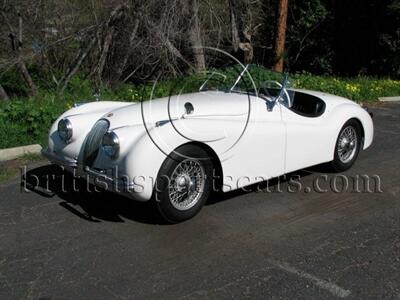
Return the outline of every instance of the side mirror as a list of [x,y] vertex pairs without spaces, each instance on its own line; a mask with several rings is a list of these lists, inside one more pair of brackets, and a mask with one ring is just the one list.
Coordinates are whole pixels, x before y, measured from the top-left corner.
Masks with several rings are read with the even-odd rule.
[[185,114],[188,115],[192,114],[194,110],[194,108],[192,104],[193,103],[187,102],[184,105],[185,110]]
[[184,105],[185,112],[181,117],[182,119],[191,114],[194,112],[194,107],[192,103],[188,102],[187,101]]

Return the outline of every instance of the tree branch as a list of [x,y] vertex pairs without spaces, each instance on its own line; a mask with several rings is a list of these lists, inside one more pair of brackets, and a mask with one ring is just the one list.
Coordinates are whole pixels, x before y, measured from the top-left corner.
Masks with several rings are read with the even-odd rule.
[[64,77],[63,82],[60,81],[61,87],[59,90],[59,95],[63,94],[64,91],[73,75],[78,71],[81,65],[94,45],[96,41],[96,37],[93,37],[89,42],[85,49],[84,49],[76,60],[75,62]]
[[22,50],[22,32],[23,28],[22,25],[23,23],[21,15],[18,12],[18,36],[15,32],[13,27],[9,21],[4,11],[1,11],[1,14],[7,25],[9,29],[10,33],[9,35],[11,42],[13,53],[17,60],[17,66],[19,70],[21,75],[26,83],[30,89],[32,95],[36,95],[38,90],[35,84],[32,79],[21,54]]

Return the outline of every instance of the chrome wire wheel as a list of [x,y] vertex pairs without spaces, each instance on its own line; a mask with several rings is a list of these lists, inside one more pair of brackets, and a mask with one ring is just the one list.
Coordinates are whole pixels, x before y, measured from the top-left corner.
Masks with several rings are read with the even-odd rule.
[[174,208],[178,210],[187,210],[195,206],[201,197],[202,193],[204,189],[205,181],[205,172],[203,167],[198,160],[192,159],[186,159],[178,164],[174,170],[170,179],[168,189],[170,201]]
[[345,164],[350,162],[353,159],[357,152],[358,142],[356,129],[352,126],[347,126],[341,133],[338,140],[338,145],[337,149],[338,153],[338,156],[341,162]]

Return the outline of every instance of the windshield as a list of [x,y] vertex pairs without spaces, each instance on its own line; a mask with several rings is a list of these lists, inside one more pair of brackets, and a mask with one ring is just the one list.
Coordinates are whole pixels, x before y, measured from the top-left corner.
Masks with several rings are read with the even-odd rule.
[[222,70],[207,72],[210,74],[200,87],[200,91],[217,90],[226,92],[245,93],[257,96],[265,100],[272,101],[280,100],[290,106],[290,91],[287,91],[291,84],[287,74],[273,71],[257,65],[248,65],[244,67],[240,65],[235,65]]

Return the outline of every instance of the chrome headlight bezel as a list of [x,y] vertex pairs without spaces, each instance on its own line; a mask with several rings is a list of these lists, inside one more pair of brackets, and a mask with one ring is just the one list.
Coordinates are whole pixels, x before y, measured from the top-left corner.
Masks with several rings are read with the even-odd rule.
[[57,129],[60,139],[67,143],[68,142],[70,141],[73,135],[73,129],[72,124],[69,119],[65,118],[63,119],[61,119],[58,123]]
[[102,142],[102,149],[106,155],[112,159],[114,159],[118,157],[120,148],[120,144],[119,139],[116,133],[112,131],[106,133],[103,137]]

